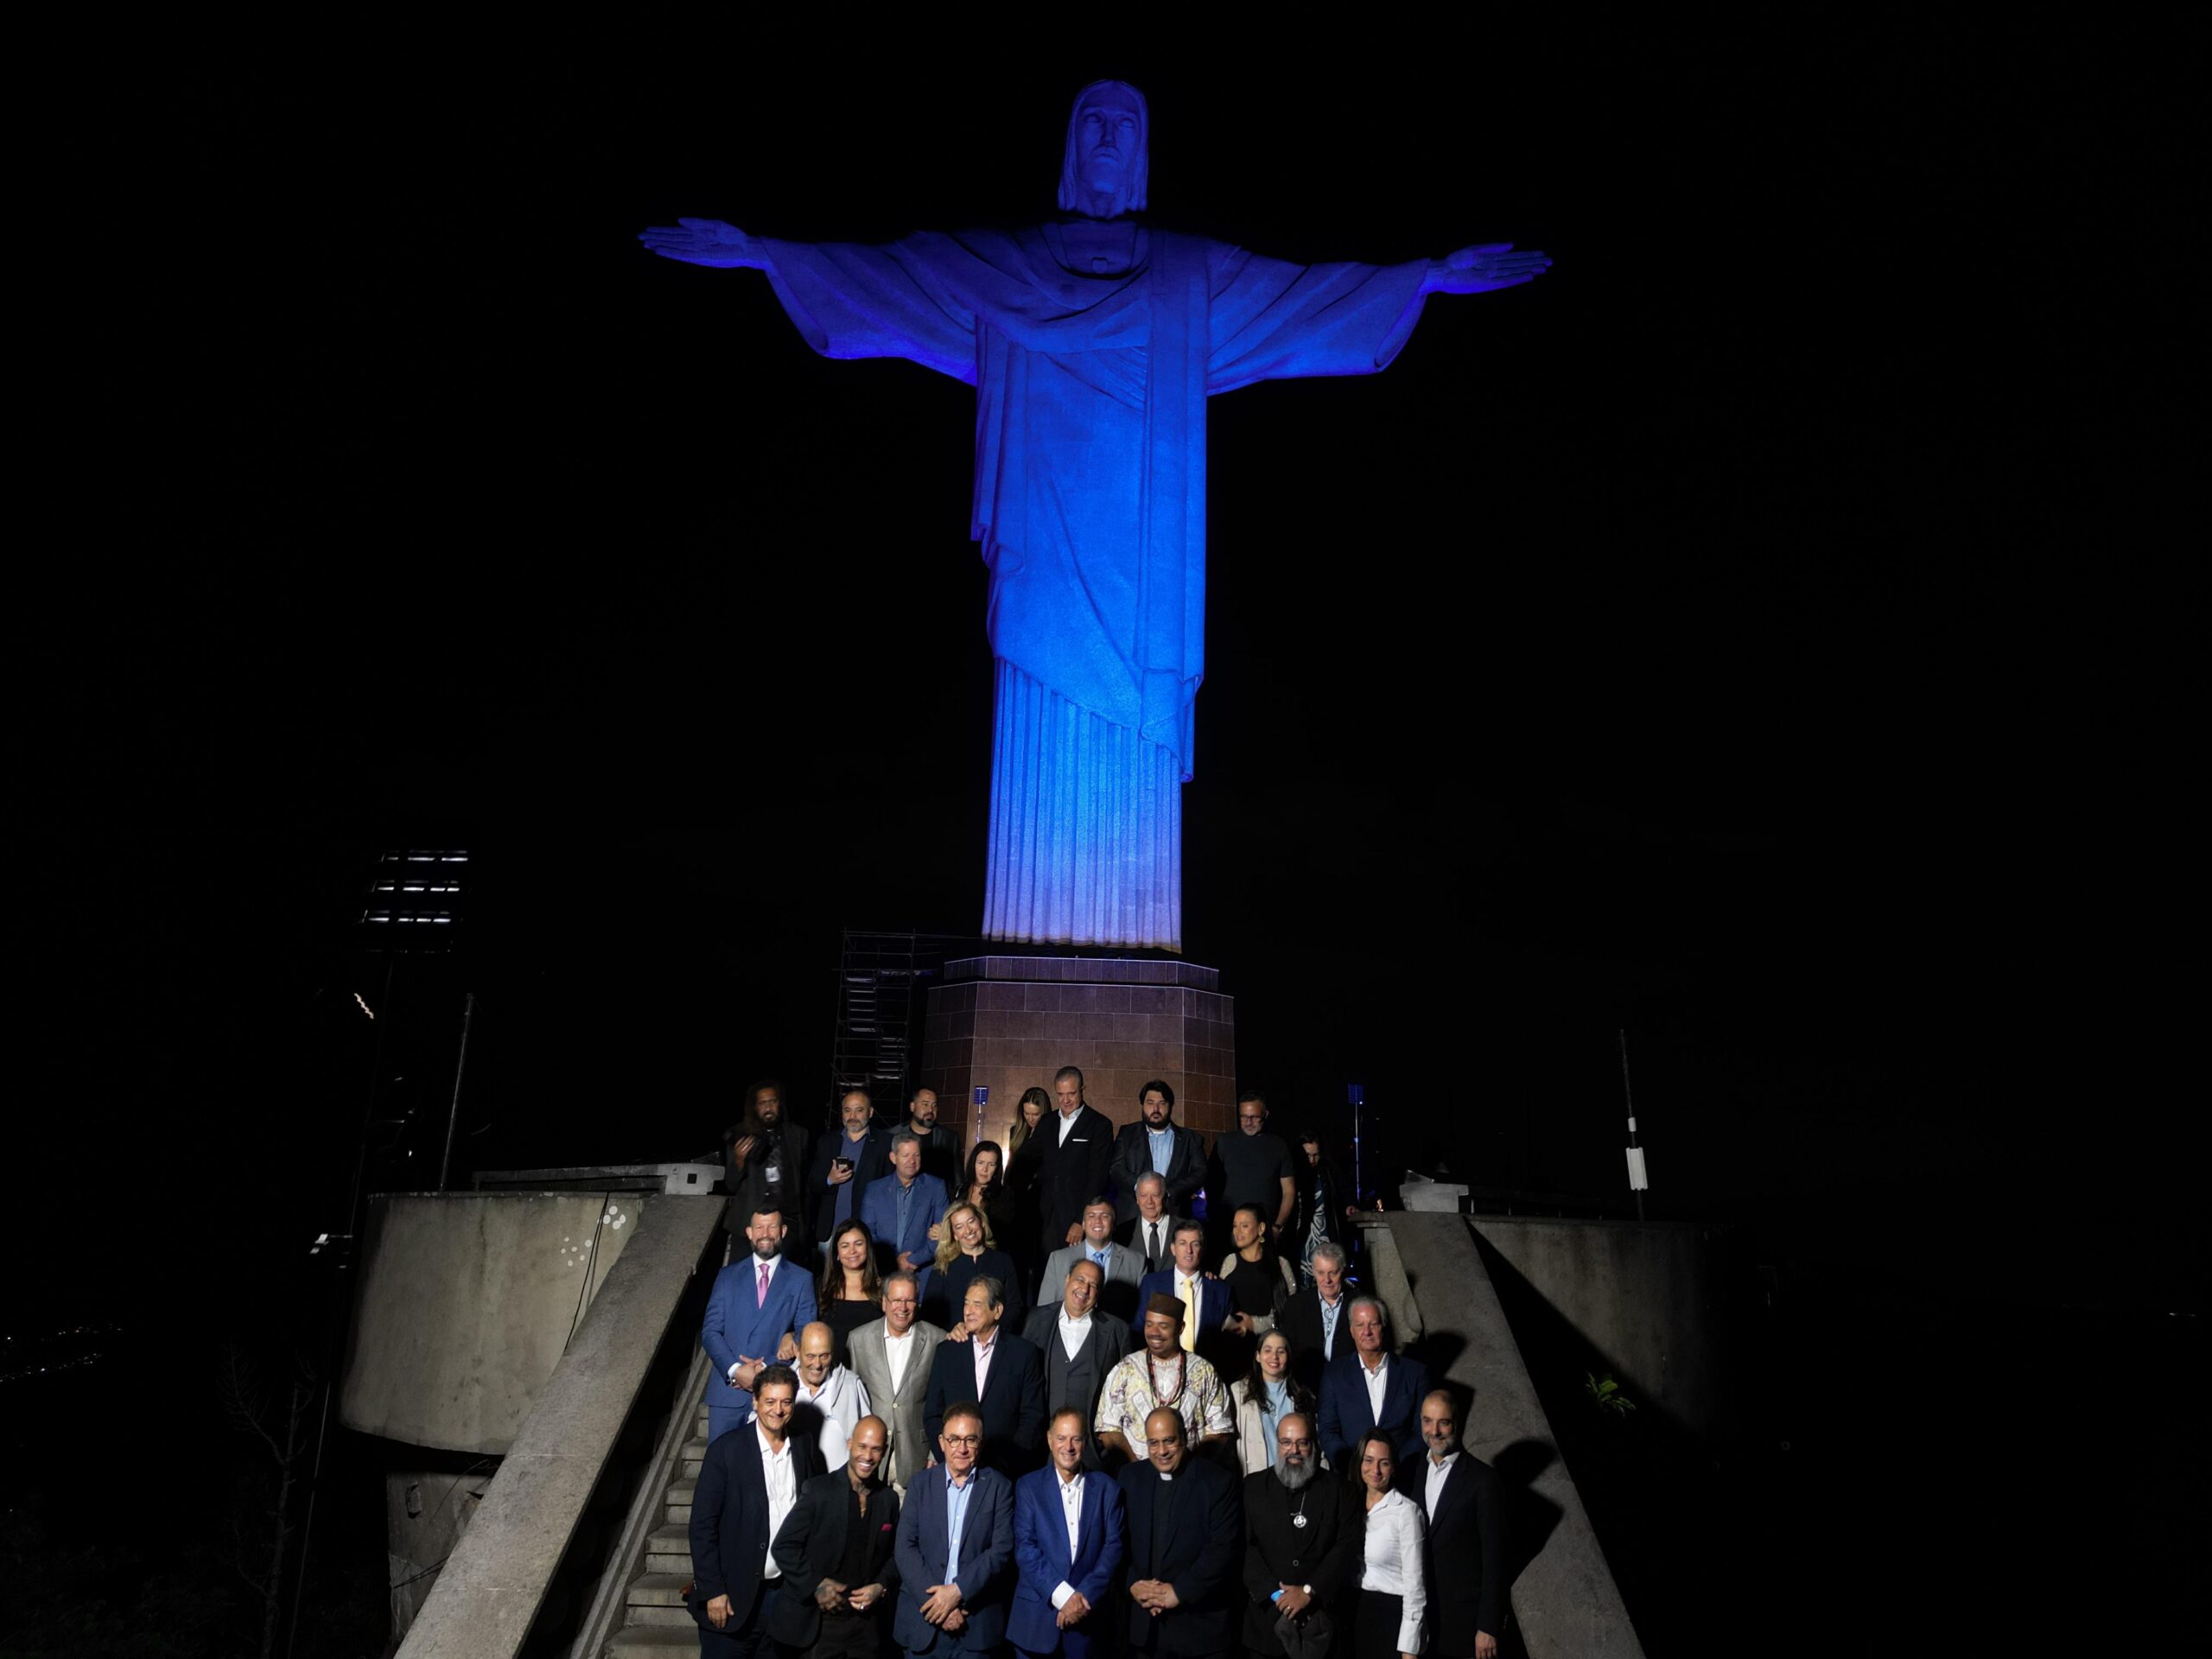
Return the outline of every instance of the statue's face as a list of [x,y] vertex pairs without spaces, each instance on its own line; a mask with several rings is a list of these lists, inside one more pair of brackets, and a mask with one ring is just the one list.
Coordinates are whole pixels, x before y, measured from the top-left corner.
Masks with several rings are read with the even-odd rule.
[[1075,140],[1077,149],[1077,175],[1086,188],[1099,192],[1119,192],[1135,164],[1141,138],[1141,124],[1138,109],[1125,90],[1109,84],[1086,93],[1075,120]]

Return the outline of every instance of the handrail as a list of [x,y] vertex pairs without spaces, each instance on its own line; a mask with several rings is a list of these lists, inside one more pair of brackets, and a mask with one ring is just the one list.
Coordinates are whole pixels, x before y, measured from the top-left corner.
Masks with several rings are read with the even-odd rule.
[[571,1659],[599,1659],[613,1632],[626,1620],[628,1588],[643,1565],[650,1536],[665,1507],[671,1471],[681,1465],[682,1453],[696,1427],[696,1402],[704,1396],[710,1360],[702,1347],[679,1387],[670,1421],[622,1526],[571,1650]]

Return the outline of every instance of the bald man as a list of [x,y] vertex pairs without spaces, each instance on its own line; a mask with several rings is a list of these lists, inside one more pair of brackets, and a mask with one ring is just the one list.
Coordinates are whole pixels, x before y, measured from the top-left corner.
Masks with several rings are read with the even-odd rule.
[[894,1548],[899,1499],[881,1478],[888,1446],[888,1427],[878,1416],[863,1415],[854,1425],[842,1468],[817,1476],[803,1486],[798,1503],[774,1537],[772,1553],[780,1574],[767,1617],[768,1632],[785,1652],[804,1653],[809,1659],[875,1659],[899,1580]]
[[800,1330],[796,1367],[800,1381],[791,1430],[795,1435],[812,1439],[821,1450],[826,1471],[842,1470],[846,1463],[849,1440],[860,1419],[873,1409],[867,1388],[849,1368],[834,1363],[835,1333],[826,1323],[810,1322]]

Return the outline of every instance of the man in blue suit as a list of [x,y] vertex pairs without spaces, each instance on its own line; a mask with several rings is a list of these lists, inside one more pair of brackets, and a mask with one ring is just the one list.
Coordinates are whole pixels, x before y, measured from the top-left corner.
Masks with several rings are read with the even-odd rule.
[[939,1463],[918,1473],[910,1484],[899,1520],[894,1555],[901,1581],[893,1637],[906,1653],[945,1659],[987,1654],[1004,1638],[1014,1548],[1012,1485],[1002,1474],[979,1465],[983,1426],[978,1408],[964,1404],[948,1410],[938,1440]]
[[746,1234],[750,1254],[718,1272],[702,1323],[701,1339],[719,1375],[708,1379],[704,1401],[709,1411],[710,1442],[753,1417],[752,1386],[761,1369],[781,1359],[784,1338],[792,1338],[791,1354],[796,1355],[796,1332],[816,1318],[814,1282],[805,1270],[785,1262],[782,1255],[786,1220],[779,1206],[764,1200],[751,1213]]
[[1324,1370],[1319,1394],[1319,1436],[1332,1466],[1343,1469],[1351,1449],[1368,1428],[1379,1428],[1389,1436],[1400,1462],[1416,1461],[1424,1450],[1419,1416],[1421,1402],[1430,1390],[1426,1369],[1419,1360],[1389,1353],[1386,1308],[1377,1298],[1361,1295],[1352,1300],[1347,1316],[1352,1340],[1351,1352],[1340,1351]]
[[938,1177],[922,1173],[922,1141],[911,1129],[901,1129],[891,1137],[889,1173],[869,1183],[861,1202],[860,1215],[876,1243],[881,1273],[904,1270],[916,1274],[919,1294],[926,1300],[934,1260],[934,1243],[928,1236],[930,1229],[942,1220],[949,1203],[945,1185]]
[[1222,1332],[1232,1313],[1231,1296],[1226,1282],[1200,1269],[1199,1262],[1205,1248],[1205,1225],[1196,1219],[1185,1218],[1174,1222],[1171,1235],[1172,1266],[1143,1277],[1139,1285],[1137,1306],[1148,1310],[1154,1294],[1165,1294],[1182,1303],[1185,1311],[1180,1345],[1187,1351],[1197,1351],[1219,1369],[1224,1365]]
[[1046,1436],[1052,1463],[1015,1482],[1015,1554],[1018,1572],[1006,1639],[1023,1654],[1089,1659],[1094,1639],[1107,1637],[1106,1616],[1096,1611],[1110,1590],[1123,1553],[1125,1528],[1121,1490],[1105,1473],[1084,1468],[1090,1440],[1088,1414],[1066,1408],[1053,1416]]
[[699,1624],[702,1659],[766,1659],[774,1650],[768,1618],[782,1568],[770,1550],[778,1530],[797,1505],[802,1487],[823,1471],[820,1452],[809,1438],[787,1433],[798,1386],[796,1374],[782,1365],[770,1365],[758,1375],[758,1415],[748,1427],[709,1445],[697,1479],[689,1529],[693,1574],[686,1605]]

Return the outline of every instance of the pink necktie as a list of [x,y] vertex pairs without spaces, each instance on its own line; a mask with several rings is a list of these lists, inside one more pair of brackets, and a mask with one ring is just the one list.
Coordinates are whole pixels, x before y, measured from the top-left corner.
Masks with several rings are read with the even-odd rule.
[[769,1283],[770,1271],[765,1263],[759,1268],[759,1281],[756,1296],[756,1306],[764,1306]]

